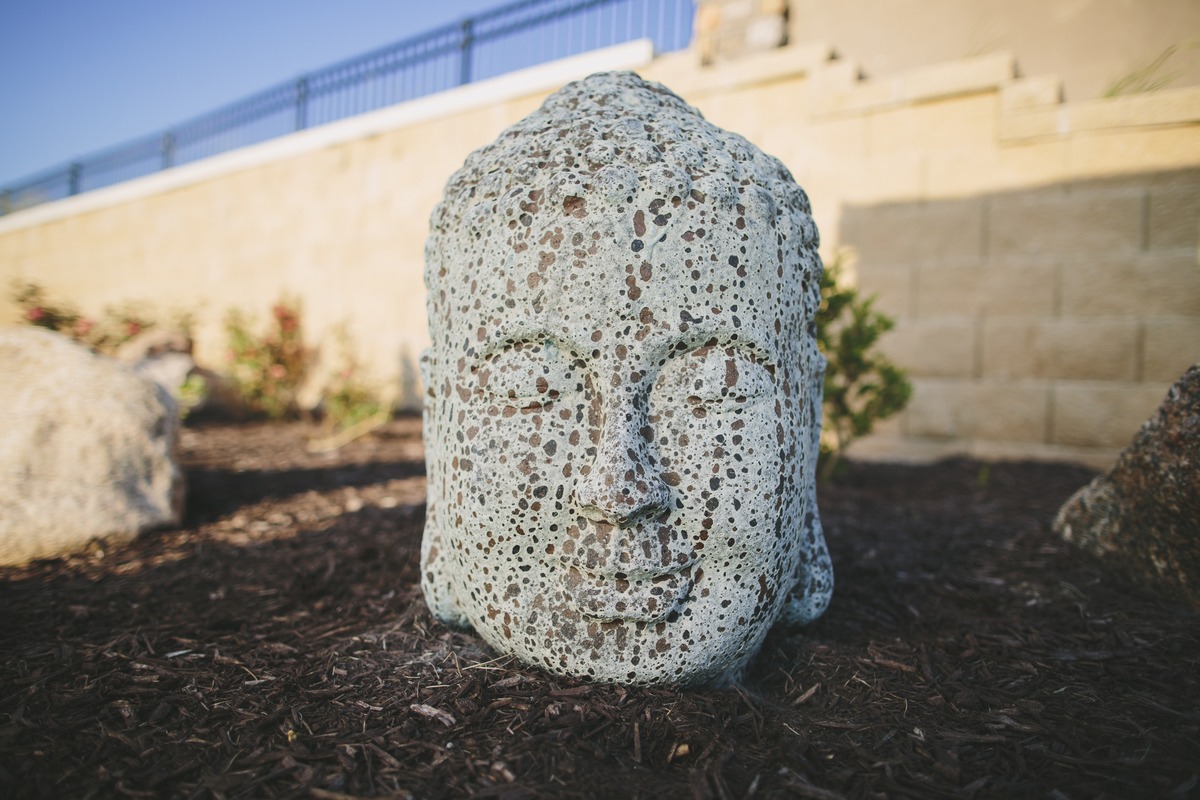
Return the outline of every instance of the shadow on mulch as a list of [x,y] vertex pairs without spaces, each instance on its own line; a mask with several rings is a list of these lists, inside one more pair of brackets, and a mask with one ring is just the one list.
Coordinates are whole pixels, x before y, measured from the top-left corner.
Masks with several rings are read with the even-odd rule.
[[1069,550],[1048,528],[1055,510],[1091,473],[1078,467],[1027,463],[986,465],[959,459],[923,467],[854,464],[837,484],[822,488],[820,502],[839,583],[827,615],[800,635],[773,634],[742,686],[689,691],[601,686],[550,677],[493,654],[471,633],[448,630],[430,617],[417,587],[424,489],[418,421],[404,418],[332,455],[309,454],[302,426],[209,426],[185,431],[184,456],[192,482],[185,527],[146,536],[124,548],[0,571],[0,795],[15,797],[416,797],[575,798],[1200,797],[1200,627],[1197,614],[1130,584],[1087,555]]

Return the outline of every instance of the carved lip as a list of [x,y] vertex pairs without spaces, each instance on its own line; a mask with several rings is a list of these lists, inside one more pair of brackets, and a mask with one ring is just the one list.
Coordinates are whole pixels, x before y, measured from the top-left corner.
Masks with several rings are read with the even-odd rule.
[[674,571],[640,578],[621,578],[597,575],[577,566],[571,566],[565,574],[564,583],[568,595],[573,598],[583,615],[601,621],[627,620],[632,621],[655,622],[661,621],[680,607],[693,587],[693,563]]

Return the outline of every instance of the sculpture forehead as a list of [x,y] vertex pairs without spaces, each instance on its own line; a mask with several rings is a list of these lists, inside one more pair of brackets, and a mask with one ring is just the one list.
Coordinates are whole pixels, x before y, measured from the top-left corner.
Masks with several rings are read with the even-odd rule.
[[502,221],[496,226],[502,235],[484,240],[465,280],[453,280],[445,301],[439,303],[446,330],[457,332],[434,342],[456,347],[465,336],[478,351],[491,343],[545,332],[582,347],[583,354],[617,345],[648,357],[684,338],[700,344],[712,337],[732,337],[728,344],[740,343],[771,362],[786,361],[787,337],[801,334],[802,303],[782,267],[774,235],[766,222],[747,223],[733,208],[727,221],[718,220],[716,215],[681,205],[670,222],[658,228],[662,232],[638,253],[631,248],[638,235],[637,226],[624,224],[629,208],[613,219],[563,219],[561,214],[535,214],[531,228],[534,245],[515,253]]

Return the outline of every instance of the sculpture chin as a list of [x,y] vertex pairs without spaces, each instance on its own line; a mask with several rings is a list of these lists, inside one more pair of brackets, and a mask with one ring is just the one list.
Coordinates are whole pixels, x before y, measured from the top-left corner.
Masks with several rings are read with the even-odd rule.
[[583,616],[600,622],[623,621],[652,623],[664,621],[680,610],[688,598],[694,583],[692,566],[674,572],[640,578],[623,579],[610,576],[599,576],[572,565],[564,575],[563,582],[567,595],[579,609]]

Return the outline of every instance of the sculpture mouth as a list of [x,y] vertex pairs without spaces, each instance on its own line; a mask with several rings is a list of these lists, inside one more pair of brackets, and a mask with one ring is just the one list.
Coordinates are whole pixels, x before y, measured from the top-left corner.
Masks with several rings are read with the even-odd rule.
[[622,620],[648,622],[662,621],[679,609],[687,598],[694,584],[693,563],[676,571],[636,578],[597,575],[577,566],[572,566],[567,570],[564,581],[568,595],[572,597],[583,615],[599,621],[611,621]]

